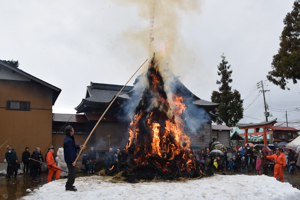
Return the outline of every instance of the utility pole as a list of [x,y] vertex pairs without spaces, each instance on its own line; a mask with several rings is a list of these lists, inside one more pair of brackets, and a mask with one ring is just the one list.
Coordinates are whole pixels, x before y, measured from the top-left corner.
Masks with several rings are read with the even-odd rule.
[[287,114],[287,110],[286,113],[286,124],[288,128],[288,121]]
[[264,86],[263,81],[261,81],[257,83],[257,88],[261,88],[260,87],[263,89],[259,91],[263,93],[264,104],[264,108],[265,110],[264,114],[266,118],[266,122],[268,122],[269,112],[267,112],[268,108],[265,97],[265,92],[271,91],[269,90],[264,90]]

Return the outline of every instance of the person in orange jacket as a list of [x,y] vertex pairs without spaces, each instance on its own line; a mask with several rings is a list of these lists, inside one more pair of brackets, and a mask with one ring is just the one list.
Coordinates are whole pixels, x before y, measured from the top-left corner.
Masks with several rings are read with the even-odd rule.
[[56,172],[56,179],[59,179],[60,177],[61,172],[61,168],[59,168],[59,167],[55,165],[54,156],[53,157],[54,150],[52,147],[47,154],[46,161],[47,161],[47,165],[49,170],[48,172],[47,183],[51,182],[52,180],[53,173]]
[[279,181],[283,182],[283,179],[284,169],[286,166],[286,162],[285,155],[281,152],[280,151],[277,147],[276,150],[276,154],[274,154],[270,156],[266,156],[267,159],[274,160],[274,165],[275,163],[274,170],[274,176],[276,179],[279,178]]

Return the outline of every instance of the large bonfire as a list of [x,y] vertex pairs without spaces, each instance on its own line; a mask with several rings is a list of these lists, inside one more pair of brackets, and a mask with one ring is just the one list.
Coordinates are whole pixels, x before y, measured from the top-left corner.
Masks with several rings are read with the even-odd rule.
[[201,177],[204,175],[202,166],[196,159],[190,148],[190,138],[184,133],[185,120],[183,116],[186,107],[181,96],[175,93],[167,94],[165,88],[165,82],[158,63],[153,55],[153,58],[149,64],[148,70],[146,76],[148,86],[142,91],[135,111],[135,115],[129,127],[129,136],[124,157],[125,169],[123,175],[126,176],[128,181],[133,181],[141,179],[151,179],[156,178],[171,179],[175,179],[179,177]]

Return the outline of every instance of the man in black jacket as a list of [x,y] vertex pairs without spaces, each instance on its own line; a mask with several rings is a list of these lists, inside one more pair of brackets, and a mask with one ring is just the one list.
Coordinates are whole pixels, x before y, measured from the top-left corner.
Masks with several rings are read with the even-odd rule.
[[[30,161],[31,171],[31,176],[33,181],[37,182],[38,180],[36,179],[38,172],[38,168],[39,170],[40,163],[38,162],[37,161],[41,160],[40,159],[40,155],[39,157],[40,152],[40,148],[38,146],[35,151],[32,153],[31,158],[33,159],[35,159]],[[33,160],[38,160],[36,161],[35,161]]]
[[73,185],[75,181],[76,173],[76,164],[75,160],[77,156],[77,150],[80,150],[80,148],[84,149],[86,147],[83,145],[80,146],[75,144],[74,134],[74,130],[72,126],[68,125],[65,129],[65,131],[66,137],[65,137],[63,146],[64,148],[64,155],[65,161],[67,165],[68,169],[68,179],[65,186],[67,191],[77,191],[77,189]]
[[28,173],[29,160],[30,156],[29,147],[26,147],[24,152],[22,154],[22,161],[24,166],[23,168],[24,174],[27,173]]

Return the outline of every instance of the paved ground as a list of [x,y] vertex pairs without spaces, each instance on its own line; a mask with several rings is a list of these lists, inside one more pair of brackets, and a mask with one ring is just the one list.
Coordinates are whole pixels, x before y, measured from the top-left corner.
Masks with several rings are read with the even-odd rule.
[[[7,180],[4,175],[0,175],[0,199],[14,200],[19,198],[27,194],[25,189],[29,189],[33,190],[46,183],[47,174],[44,171],[39,178],[38,177],[39,182],[32,182],[30,177],[28,176],[30,175],[19,175],[17,176],[17,180],[12,183]],[[300,191],[300,169],[296,169],[295,173],[293,174],[289,174],[285,171],[284,178],[284,182],[288,182],[292,184],[293,186],[294,187],[299,189]],[[216,174],[220,174],[224,173],[227,175],[231,175],[240,174],[242,173],[222,172],[216,172]],[[83,176],[85,175],[81,173],[77,173],[77,177]],[[245,173],[248,175],[257,175],[254,173]],[[273,174],[271,171],[269,174],[271,177]]]

